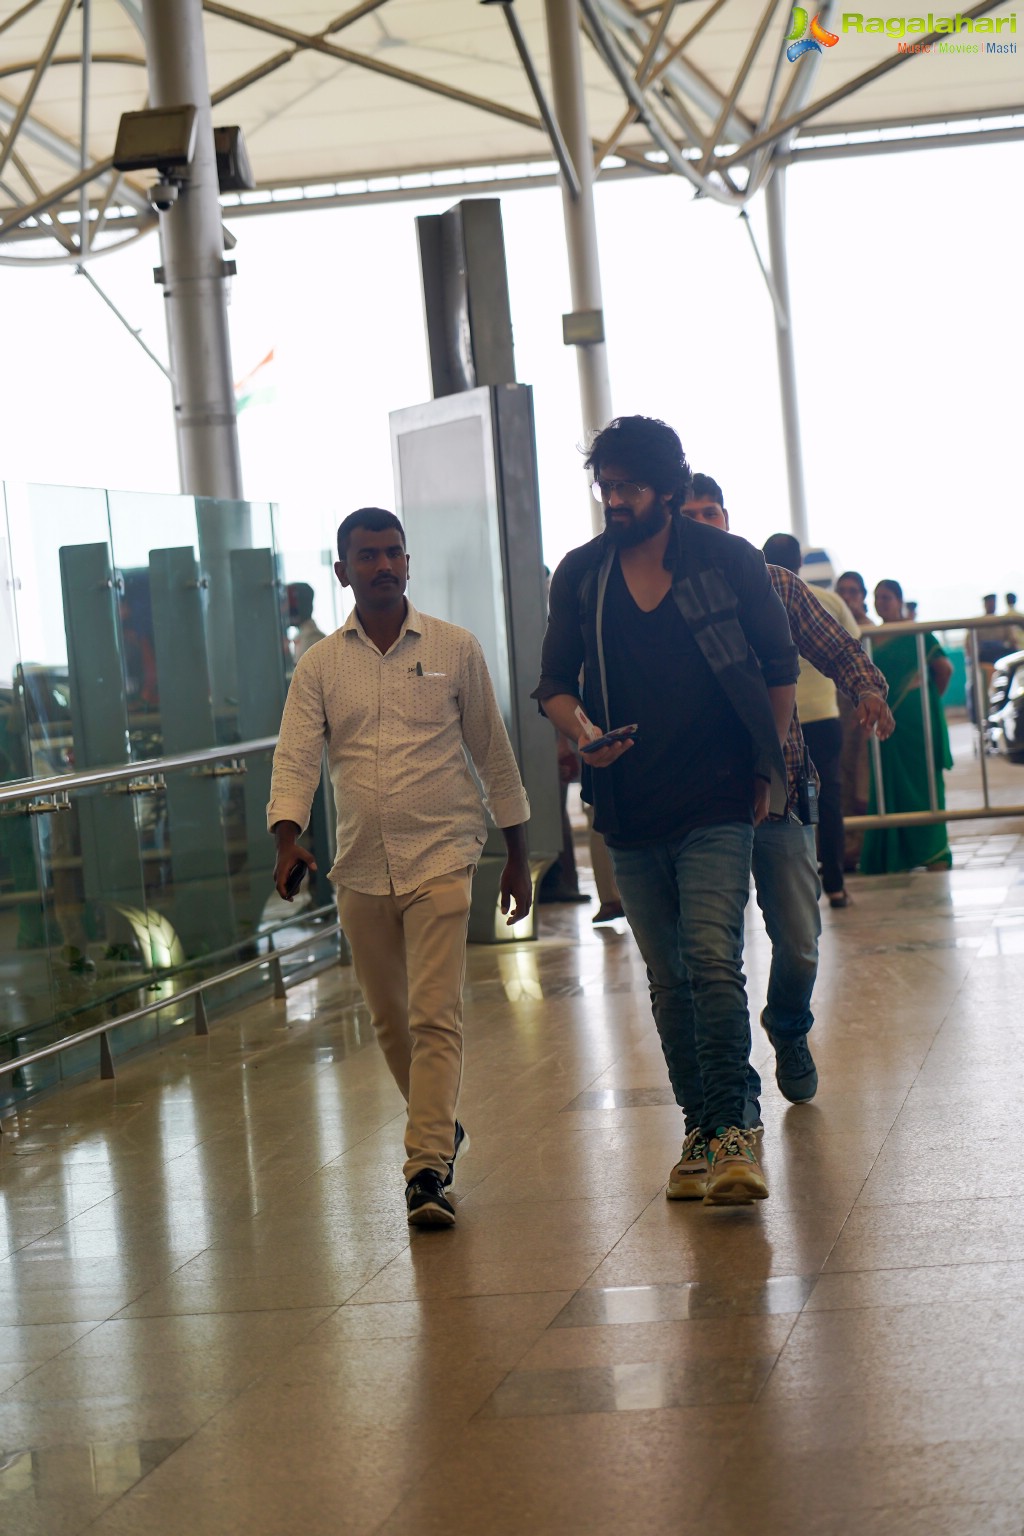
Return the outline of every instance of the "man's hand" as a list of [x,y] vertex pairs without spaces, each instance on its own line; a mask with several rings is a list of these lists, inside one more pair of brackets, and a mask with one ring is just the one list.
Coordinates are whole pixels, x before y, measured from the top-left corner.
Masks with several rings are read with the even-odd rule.
[[755,828],[768,818],[770,807],[771,785],[769,781],[757,776],[754,781],[753,814],[753,820]]
[[879,694],[865,693],[860,699],[857,708],[857,719],[867,735],[876,734],[880,740],[887,740],[895,731],[895,721],[892,713],[884,699]]
[[[592,767],[601,768],[608,767],[618,760],[624,753],[632,749],[634,745],[634,738],[626,738],[623,740],[609,745],[592,752],[581,753],[581,759]],[[581,732],[578,738],[578,743],[581,748],[587,743],[588,739],[585,733]]]
[[313,855],[296,842],[299,831],[298,826],[290,822],[276,823],[274,830],[277,851],[273,875],[274,884],[279,896],[290,902],[295,898],[288,894],[286,888],[288,878],[297,864],[304,863],[308,869],[315,872],[317,865]]
[[527,860],[518,851],[509,855],[502,872],[500,884],[500,909],[503,914],[508,914],[507,925],[511,926],[528,917],[532,904],[532,884]]

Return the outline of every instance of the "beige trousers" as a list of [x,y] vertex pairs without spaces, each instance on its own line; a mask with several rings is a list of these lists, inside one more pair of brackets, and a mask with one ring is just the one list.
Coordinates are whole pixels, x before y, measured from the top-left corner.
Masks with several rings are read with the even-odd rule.
[[427,1168],[444,1177],[454,1149],[454,1127],[461,1081],[463,1050],[462,1025],[467,933],[473,873],[472,867],[430,879],[409,893],[372,896],[339,885],[337,895],[340,923],[351,947],[355,973],[371,1015],[372,1024],[389,1069],[408,1106],[404,1173],[407,1181]]

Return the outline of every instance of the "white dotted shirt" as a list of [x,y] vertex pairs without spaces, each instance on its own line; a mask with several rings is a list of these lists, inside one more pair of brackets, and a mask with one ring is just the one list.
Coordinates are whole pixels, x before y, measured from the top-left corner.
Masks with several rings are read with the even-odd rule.
[[[479,642],[468,630],[418,613],[410,602],[397,642],[383,656],[365,633],[354,610],[341,628],[315,645],[300,660],[291,680],[274,760],[267,827],[287,819],[305,829],[318,783],[325,743],[338,813],[337,854],[330,880],[366,894],[408,893],[427,879],[477,864],[486,837],[485,807],[499,828],[521,824],[529,819],[529,805]],[[469,768],[468,753],[484,787],[484,800]]]

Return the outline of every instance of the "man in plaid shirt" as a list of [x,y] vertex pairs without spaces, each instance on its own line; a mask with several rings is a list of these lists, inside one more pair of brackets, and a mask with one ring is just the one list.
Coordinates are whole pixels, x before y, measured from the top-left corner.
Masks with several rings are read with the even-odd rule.
[[[776,1080],[785,1098],[794,1103],[810,1100],[817,1090],[817,1071],[806,1040],[813,1021],[810,1003],[817,970],[818,942],[821,930],[815,830],[808,814],[804,739],[795,709],[784,747],[789,796],[784,814],[770,816],[755,828],[752,866],[758,903],[773,947],[766,1006],[760,1019],[776,1051]],[[896,726],[886,701],[888,683],[858,644],[815,597],[813,590],[789,570],[769,564],[769,576],[786,609],[798,653],[832,681],[855,705],[862,728],[886,740]],[[695,474],[683,513],[695,520],[729,532],[729,520],[720,486],[708,475]],[[758,1098],[760,1080],[751,1066],[748,1098]]]

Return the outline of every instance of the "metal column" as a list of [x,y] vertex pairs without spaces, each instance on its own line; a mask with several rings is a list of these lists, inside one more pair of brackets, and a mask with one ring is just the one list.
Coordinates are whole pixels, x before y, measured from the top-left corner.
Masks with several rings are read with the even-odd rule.
[[785,209],[785,170],[776,165],[765,190],[767,212],[771,274],[777,302],[775,306],[776,339],[791,515],[791,527],[803,550],[810,544],[804,483],[788,273]]
[[198,132],[193,160],[177,201],[161,217],[162,274],[174,384],[174,403],[181,487],[183,493],[232,500],[242,499],[242,485],[229,340],[223,235],[204,40],[202,0],[142,0],[151,107],[195,105],[198,112]]
[[[580,40],[576,0],[544,0],[555,113],[579,181],[578,196],[562,177],[563,210],[569,265],[573,311],[603,311],[593,190],[593,150],[586,116]],[[605,426],[612,415],[606,344],[602,341],[576,345],[583,429],[586,435]],[[599,533],[604,525],[601,509],[591,502],[594,530]]]

